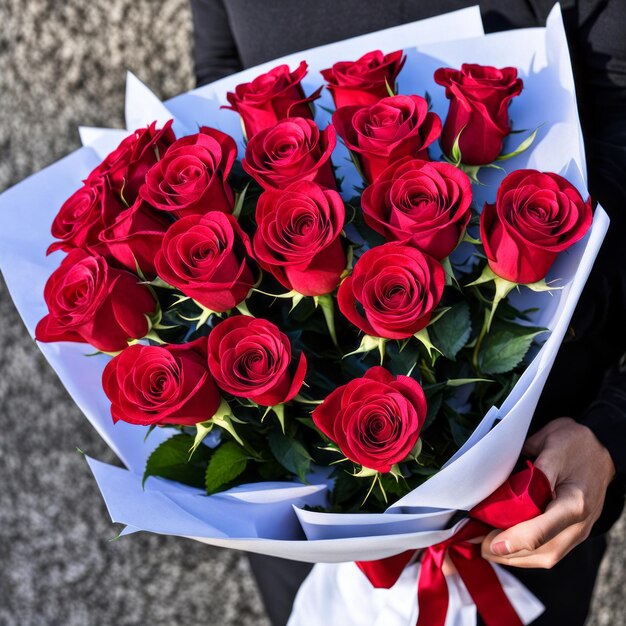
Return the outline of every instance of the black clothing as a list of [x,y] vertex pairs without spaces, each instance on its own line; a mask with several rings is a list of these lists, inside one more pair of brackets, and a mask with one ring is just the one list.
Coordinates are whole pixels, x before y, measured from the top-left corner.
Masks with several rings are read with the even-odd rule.
[[[559,416],[571,416],[590,427],[612,456],[618,475],[608,490],[604,511],[594,530],[594,536],[605,532],[619,516],[624,504],[626,477],[626,263],[626,72],[626,0],[563,0],[561,4],[571,53],[586,149],[591,196],[605,208],[611,219],[611,227],[575,313],[567,337],[560,350],[531,425],[532,432]],[[199,85],[279,56],[353,36],[437,15],[475,4],[476,0],[209,0],[191,0],[194,19],[196,76]],[[514,570],[514,574],[549,605],[548,613],[535,624],[582,624],[603,550],[601,536],[585,542],[552,571]],[[543,25],[555,0],[485,0],[479,2],[486,32]],[[550,618],[551,611],[564,610],[558,597],[574,602],[577,617]],[[253,556],[253,565],[263,560]]]

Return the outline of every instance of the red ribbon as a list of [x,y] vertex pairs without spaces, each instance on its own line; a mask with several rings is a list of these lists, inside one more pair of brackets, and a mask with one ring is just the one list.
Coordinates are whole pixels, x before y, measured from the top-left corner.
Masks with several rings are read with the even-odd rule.
[[[543,512],[553,496],[551,486],[545,474],[528,461],[526,469],[514,474],[492,494],[469,512],[470,521],[448,540],[425,549],[422,555],[418,591],[419,614],[416,626],[445,626],[449,597],[443,566],[446,553],[450,557],[477,608],[478,612],[486,626],[524,626],[505,593],[491,564],[481,557],[481,543],[471,543],[472,539],[481,538],[493,529],[506,529],[535,517]],[[413,549],[400,554],[376,561],[364,561],[356,563],[375,588],[390,588],[396,583],[405,567],[417,553]]]

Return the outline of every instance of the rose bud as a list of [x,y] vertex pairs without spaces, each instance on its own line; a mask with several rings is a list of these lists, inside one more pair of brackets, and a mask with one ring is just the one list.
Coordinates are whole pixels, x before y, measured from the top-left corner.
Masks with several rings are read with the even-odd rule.
[[336,288],[347,263],[340,237],[345,222],[345,209],[342,199],[336,191],[326,190],[313,183],[303,181],[290,186],[284,191],[270,190],[262,193],[256,207],[257,230],[253,239],[254,255],[261,267],[272,274],[285,287],[306,296],[318,296],[328,294]]
[[72,250],[46,282],[44,296],[49,312],[37,325],[35,334],[38,341],[47,342],[61,341],[86,342],[103,352],[116,352],[126,348],[129,340],[143,338],[151,330],[147,317],[155,313],[157,305],[149,289],[140,283],[138,277],[124,270],[119,270],[108,266],[106,260],[100,256],[90,256],[82,250]]
[[445,154],[451,157],[454,144],[458,136],[461,161],[468,165],[484,165],[492,163],[502,153],[503,140],[511,131],[508,110],[512,98],[520,94],[523,87],[523,81],[517,77],[517,69],[510,67],[501,69],[473,64],[463,64],[460,71],[449,68],[439,68],[434,75],[435,82],[446,88],[445,94],[450,103],[442,134],[442,148]]
[[86,183],[66,200],[53,221],[51,229],[52,236],[59,240],[50,245],[47,251],[48,255],[57,250],[69,251],[77,248],[89,251],[95,254],[103,252],[106,248],[100,241],[99,236],[102,230],[111,224],[126,208],[119,198],[111,189],[106,179],[101,179]]
[[336,184],[332,168],[331,155],[336,144],[336,134],[334,128],[330,125],[322,132],[312,120],[300,118],[293,118],[280,121],[273,127],[260,131],[247,144],[245,157],[242,161],[243,169],[265,189],[283,189],[294,182],[304,180],[316,182],[329,189],[336,189]]
[[276,325],[264,319],[242,316],[235,316],[226,319],[215,326],[209,334],[208,351],[208,362],[210,370],[220,389],[237,397],[248,399],[262,406],[270,407],[284,403],[294,398],[301,388],[306,372],[306,357],[301,352],[297,365],[292,365],[292,348],[288,338]]
[[368,335],[389,339],[402,339],[411,337],[427,326],[442,296],[445,283],[445,272],[441,264],[431,257],[410,246],[390,243],[367,250],[357,262],[351,275],[341,283],[337,296],[338,304],[341,311],[348,320]]
[[160,248],[163,237],[171,223],[167,216],[154,210],[139,198],[134,205],[119,214],[114,223],[100,233],[99,239],[106,248],[106,254],[131,271],[137,273],[137,266],[144,277],[150,280],[156,278],[155,256]]
[[313,422],[327,437],[337,444],[347,458],[367,468],[381,472],[389,472],[393,465],[405,460],[416,444],[427,413],[426,397],[418,382],[407,376],[394,376],[383,367],[371,367],[363,376],[335,389],[312,413]]
[[202,126],[197,134],[184,137],[173,143],[163,157],[147,172],[145,184],[140,188],[140,194],[143,199],[156,209],[173,213],[177,217],[217,211],[232,213],[234,202],[234,196],[227,179],[237,154],[236,144],[232,138],[218,130]]
[[584,236],[592,222],[591,199],[584,201],[576,188],[564,178],[554,173],[542,173],[535,170],[517,170],[505,177],[497,192],[495,204],[485,204],[480,221],[481,238],[491,270],[498,276],[513,283],[530,284],[543,279],[559,253],[568,248]]
[[190,343],[179,345],[150,346],[136,345],[131,346],[112,359],[104,369],[102,380],[104,390],[111,403],[111,414],[114,422],[121,421],[139,425],[183,425],[188,426],[207,421],[216,413],[221,401],[221,397],[206,364],[207,352],[207,338],[203,337]]
[[162,129],[156,130],[156,121],[145,128],[136,130],[122,141],[116,150],[110,153],[99,166],[95,168],[88,178],[89,183],[105,175],[115,193],[122,196],[128,205],[134,203],[144,182],[146,173],[165,153],[168,148],[176,139],[171,127],[173,120],[169,120]]
[[205,215],[184,217],[171,225],[164,238],[155,259],[155,264],[158,276],[211,311],[220,312],[228,311],[244,300],[255,283],[255,277],[248,256],[251,252],[250,241],[233,216],[211,211]]
[[320,71],[326,81],[328,89],[331,93],[337,109],[344,106],[369,106],[388,96],[388,88],[393,89],[397,78],[406,60],[401,50],[385,55],[379,50],[369,52],[354,62],[337,62],[331,68]]
[[228,108],[238,113],[242,120],[246,136],[249,140],[258,132],[264,129],[272,127],[280,120],[290,117],[300,117],[314,119],[310,103],[319,96],[319,90],[308,99],[304,94],[301,84],[302,79],[307,73],[307,63],[303,60],[296,70],[291,73],[287,65],[279,65],[268,72],[257,77],[251,82],[238,85],[234,92],[227,92],[227,98],[230,104]]
[[440,260],[446,257],[455,249],[463,235],[471,217],[472,190],[469,177],[451,164],[440,162],[430,162],[408,158],[394,164],[384,171],[375,182],[364,190],[361,201],[365,222],[389,241],[405,242]]
[[349,106],[338,109],[332,116],[333,124],[349,150],[358,158],[363,175],[368,182],[373,182],[391,164],[407,156],[429,160],[427,148],[438,138],[441,132],[441,121],[436,114],[428,111],[428,104],[425,99],[415,95],[409,96],[398,95],[381,99],[379,102],[369,107],[359,107]]

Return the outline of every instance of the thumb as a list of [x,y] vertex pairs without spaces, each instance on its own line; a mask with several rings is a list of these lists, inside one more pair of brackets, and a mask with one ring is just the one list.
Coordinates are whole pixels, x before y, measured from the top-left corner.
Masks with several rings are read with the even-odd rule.
[[490,544],[482,544],[492,554],[498,556],[508,556],[513,555],[523,550],[531,552],[538,549],[576,521],[572,507],[567,505],[564,498],[558,498],[550,503],[543,514],[527,521],[523,522],[492,536],[488,536],[491,540]]
[[525,441],[522,451],[526,456],[537,457],[543,449],[547,438],[549,434],[544,427]]

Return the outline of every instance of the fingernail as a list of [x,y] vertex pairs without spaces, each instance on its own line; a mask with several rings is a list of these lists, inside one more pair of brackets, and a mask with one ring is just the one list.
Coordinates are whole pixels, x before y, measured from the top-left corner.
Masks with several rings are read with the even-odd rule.
[[509,555],[511,551],[510,547],[509,542],[505,540],[506,541],[497,541],[491,544],[491,552],[496,555],[501,556]]

